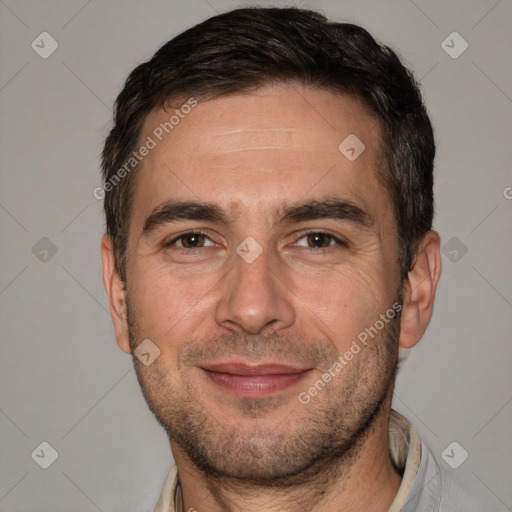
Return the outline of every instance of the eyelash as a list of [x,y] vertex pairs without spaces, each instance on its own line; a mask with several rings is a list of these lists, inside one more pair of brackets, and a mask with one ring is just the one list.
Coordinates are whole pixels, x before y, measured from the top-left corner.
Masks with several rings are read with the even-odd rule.
[[335,242],[335,244],[324,247],[308,247],[306,248],[314,249],[318,252],[322,252],[327,250],[333,247],[340,248],[344,247],[348,247],[348,242],[327,231],[317,230],[312,229],[301,233],[297,235],[295,242],[297,242],[303,238],[309,235],[314,234],[319,234],[328,236],[331,240]]
[[[185,238],[186,236],[197,235],[203,235],[209,239],[211,240],[211,238],[204,232],[200,230],[192,230],[184,233],[174,238],[169,241],[164,243],[164,247],[169,247],[175,245],[176,242],[181,239]],[[178,251],[179,250],[189,251],[193,249],[182,248],[184,247],[178,247]]]
[[[327,231],[315,230],[309,230],[301,233],[296,236],[295,243],[305,237],[312,234],[316,234],[327,235],[331,240],[335,241],[337,246],[344,247],[348,247],[348,243],[338,237]],[[187,236],[196,235],[203,235],[211,241],[213,241],[206,233],[200,230],[193,230],[183,233],[169,241],[164,243],[164,247],[170,247],[175,245],[177,241],[182,239]],[[177,247],[177,250],[189,252],[195,249],[204,249],[204,247],[193,248]],[[314,249],[318,252],[323,251],[330,248],[335,246],[330,245],[326,247],[308,247]]]

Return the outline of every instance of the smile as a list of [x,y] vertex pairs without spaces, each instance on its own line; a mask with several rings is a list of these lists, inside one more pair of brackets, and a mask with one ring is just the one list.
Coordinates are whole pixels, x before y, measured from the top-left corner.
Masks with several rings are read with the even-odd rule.
[[281,364],[249,365],[237,363],[222,363],[200,368],[214,384],[240,397],[259,397],[271,395],[289,388],[304,378],[312,369],[298,368]]

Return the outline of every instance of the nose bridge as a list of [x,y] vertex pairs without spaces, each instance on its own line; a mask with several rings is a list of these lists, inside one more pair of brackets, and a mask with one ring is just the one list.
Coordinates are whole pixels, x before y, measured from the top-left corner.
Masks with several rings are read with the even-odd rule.
[[[269,295],[273,293],[275,278],[269,267],[271,260],[269,252],[261,250],[260,254],[249,243],[241,244],[237,249],[237,256],[233,258],[233,284],[238,288],[237,293],[243,292],[242,288],[247,288]],[[258,294],[252,294],[257,298]],[[243,251],[247,251],[245,255]]]
[[233,257],[231,270],[226,277],[222,294],[216,307],[216,322],[231,329],[242,329],[253,334],[260,334],[263,330],[280,329],[293,323],[294,313],[292,306],[282,284],[275,274],[276,270],[271,268],[271,254],[260,246],[256,247],[253,240],[246,240],[239,245]]

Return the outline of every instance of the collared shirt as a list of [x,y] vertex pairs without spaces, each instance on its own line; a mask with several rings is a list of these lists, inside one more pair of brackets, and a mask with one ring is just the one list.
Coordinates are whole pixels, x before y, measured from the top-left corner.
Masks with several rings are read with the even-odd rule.
[[[485,510],[479,502],[468,494],[466,490],[459,486],[440,468],[429,449],[419,438],[415,430],[407,419],[393,409],[390,416],[389,437],[390,455],[396,467],[403,471],[401,484],[393,502],[387,512],[484,512]],[[176,466],[173,466],[165,482],[159,499],[153,512],[184,512],[182,502],[181,488],[178,477]]]

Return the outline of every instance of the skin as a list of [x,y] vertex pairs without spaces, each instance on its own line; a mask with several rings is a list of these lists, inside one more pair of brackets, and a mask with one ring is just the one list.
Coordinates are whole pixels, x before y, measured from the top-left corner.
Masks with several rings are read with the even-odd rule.
[[[421,240],[413,266],[404,283],[400,283],[397,228],[388,196],[377,177],[380,134],[378,122],[353,98],[321,90],[285,85],[264,87],[256,92],[200,102],[145,158],[135,184],[127,253],[126,291],[116,271],[112,243],[106,235],[102,242],[104,278],[119,347],[128,354],[147,337],[160,349],[160,355],[149,367],[134,358],[138,378],[151,408],[168,433],[184,496],[184,510],[232,511],[388,511],[402,479],[391,463],[388,450],[388,427],[398,347],[411,348],[420,340],[430,320],[441,267],[439,234],[430,230]],[[266,397],[239,397],[211,381],[200,368],[206,361],[231,358],[251,363],[275,361],[309,369],[297,383]],[[334,197],[346,199],[365,211],[374,222],[368,229],[348,220],[325,218],[281,224],[277,220],[285,205],[302,200],[323,200]],[[306,406],[297,400],[299,393],[308,390],[363,331],[378,320],[401,295],[401,319],[389,323]],[[162,224],[147,234],[143,229],[148,216],[169,199],[216,202],[230,219],[227,224],[202,220],[180,220]],[[365,143],[365,151],[352,163],[340,153],[337,146],[351,133]],[[264,250],[251,264],[240,257],[235,248],[250,235]],[[141,142],[170,114],[160,109],[147,116],[141,136]],[[208,238],[187,239],[170,246],[163,245],[189,230],[201,229]],[[322,249],[303,232],[326,232],[348,242],[340,246],[333,239],[320,237]]]

